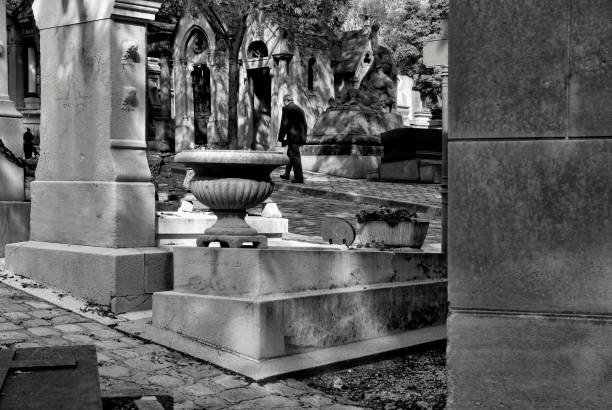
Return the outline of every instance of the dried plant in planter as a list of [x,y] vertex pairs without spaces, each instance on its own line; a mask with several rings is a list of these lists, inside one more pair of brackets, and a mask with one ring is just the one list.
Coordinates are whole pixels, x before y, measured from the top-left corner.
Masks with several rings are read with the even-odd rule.
[[404,208],[393,209],[391,208],[382,207],[374,211],[361,211],[356,215],[358,224],[356,231],[356,243],[360,243],[367,247],[375,247],[380,248],[381,243],[389,247],[408,247],[419,248],[422,246],[428,231],[429,222],[419,220],[416,213]]

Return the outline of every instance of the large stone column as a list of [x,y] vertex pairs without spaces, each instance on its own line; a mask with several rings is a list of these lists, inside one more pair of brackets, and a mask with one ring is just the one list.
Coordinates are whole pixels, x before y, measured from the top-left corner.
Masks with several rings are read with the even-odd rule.
[[609,0],[529,1],[452,0],[450,15],[450,81],[448,265],[450,307],[448,361],[449,409],[502,408],[531,409],[609,408],[612,401],[611,375],[612,351],[612,186],[612,69],[612,49],[606,45],[612,37],[612,4]]
[[[8,160],[4,153],[0,152],[0,258],[5,257],[5,244],[27,240],[29,236],[29,218],[30,204],[24,201],[24,169]],[[23,131],[22,115],[17,111],[13,102],[9,97],[7,46],[6,7],[6,1],[0,1],[0,137],[6,148],[19,157],[23,157],[23,150],[22,137]]]
[[[5,146],[17,156],[23,157],[23,141],[22,137],[23,131],[22,116],[16,109],[14,103],[9,97],[8,70],[7,36],[6,15],[6,2],[1,0],[0,5],[0,138],[4,142]],[[0,201],[24,201],[24,173],[23,169],[11,162],[0,151]]]
[[[7,266],[14,271],[65,289],[98,303],[111,304],[117,310],[124,310],[127,298],[139,298],[145,293],[143,282],[146,248],[155,246],[155,213],[154,190],[147,162],[145,136],[146,28],[144,22],[153,18],[162,1],[125,0],[121,1],[103,0],[37,0],[32,7],[40,31],[41,47],[42,119],[41,128],[41,157],[37,170],[37,179],[32,185],[31,241],[15,249],[11,256],[7,250]],[[58,267],[49,267],[48,260],[54,260]]]

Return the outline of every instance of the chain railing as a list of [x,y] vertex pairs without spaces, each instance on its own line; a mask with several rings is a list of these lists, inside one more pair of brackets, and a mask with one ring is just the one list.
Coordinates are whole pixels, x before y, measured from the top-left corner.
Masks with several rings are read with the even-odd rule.
[[0,153],[10,162],[22,168],[26,168],[28,167],[28,163],[22,158],[18,157],[7,147],[5,145],[1,138],[0,139]]

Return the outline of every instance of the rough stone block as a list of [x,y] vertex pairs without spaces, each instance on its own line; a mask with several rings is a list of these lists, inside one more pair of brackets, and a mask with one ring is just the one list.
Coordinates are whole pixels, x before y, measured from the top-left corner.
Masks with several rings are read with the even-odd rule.
[[382,156],[370,155],[302,155],[302,161],[303,169],[308,171],[319,172],[342,177],[357,179],[365,179],[368,173],[376,171],[380,165]]
[[488,0],[454,0],[451,7],[449,62],[449,99],[453,101],[450,107],[449,139],[555,137],[566,136],[568,103],[567,92],[568,65],[568,30],[570,19],[568,3],[563,3],[535,0],[497,2]]
[[174,247],[174,291],[181,292],[228,296],[233,295],[252,296],[304,291],[316,289],[332,289],[354,286],[428,279],[444,279],[446,275],[444,255],[432,253],[415,253],[350,250],[269,248],[265,249],[236,249],[193,247]]
[[450,181],[448,215],[448,236],[449,296],[452,307],[459,308],[495,309],[529,311],[575,312],[612,314],[612,254],[609,249],[612,242],[612,192],[609,185],[612,178],[612,139],[596,140],[568,140],[501,142],[449,142]]
[[158,327],[173,330],[181,334],[258,359],[283,355],[285,350],[282,327],[282,306],[270,302],[245,299],[232,299],[224,297],[186,294],[171,292],[162,292],[153,294],[153,324]]
[[612,61],[612,48],[603,46],[600,39],[612,37],[612,27],[609,23],[612,19],[612,2],[605,0],[571,0],[572,16],[570,26],[570,64],[569,135],[577,137],[590,136],[612,136],[612,111],[606,108],[612,104],[608,86],[601,86],[612,84],[612,71],[609,66]]
[[523,315],[482,315],[462,313],[451,313],[448,322],[449,345],[447,352],[447,364],[449,376],[449,393],[447,405],[449,409],[501,408],[524,409],[607,409],[612,401],[612,390],[610,386],[610,364],[612,360],[612,351],[609,347],[609,342],[612,338],[612,324],[609,320],[584,317],[527,316]]
[[144,255],[144,292],[148,294],[150,293],[171,290],[173,281],[173,254],[164,249],[157,249],[153,250],[148,250]]
[[87,182],[80,181],[64,182],[37,181],[31,184],[32,208],[31,224],[32,228],[31,240],[40,241],[104,247],[142,247],[153,246],[155,242],[155,215],[154,186],[149,183]]
[[395,162],[381,163],[379,170],[380,179],[414,181],[419,181],[420,179],[419,165],[420,161],[417,159],[411,159],[413,160],[397,161]]
[[30,202],[6,202],[2,201],[0,204],[0,258],[3,258],[5,254],[5,244],[26,241],[29,239]]
[[152,294],[139,294],[141,295],[129,296],[117,296],[112,298],[110,304],[112,312],[117,313],[122,313],[134,311],[148,310],[152,309]]
[[[142,305],[138,298],[145,294],[145,259],[148,254],[159,255],[161,250],[154,248],[125,248],[121,249],[83,246],[31,241],[6,245],[6,266],[9,271],[66,291],[74,295],[98,304],[110,305],[113,298],[117,299],[113,306],[131,306]],[[156,275],[161,276],[161,269]],[[170,276],[171,272],[165,274]]]
[[419,281],[294,293],[280,294],[256,298],[230,297],[173,292],[155,293],[153,305],[153,326],[173,330],[183,335],[258,359],[279,356],[314,346],[323,347],[348,343],[383,336],[410,329],[416,329],[445,322],[447,308],[446,280],[425,280]]

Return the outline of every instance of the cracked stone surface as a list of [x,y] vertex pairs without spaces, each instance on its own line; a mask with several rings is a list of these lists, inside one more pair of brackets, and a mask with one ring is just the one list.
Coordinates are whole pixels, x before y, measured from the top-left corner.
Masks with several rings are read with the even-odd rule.
[[[261,385],[203,362],[129,336],[86,318],[44,302],[0,283],[0,348],[19,348],[49,346],[92,344],[96,346],[100,384],[103,397],[164,395],[173,396],[175,409],[263,409],[286,408],[352,409],[357,404],[330,397],[293,379],[283,380]],[[0,259],[0,271],[4,267]]]

